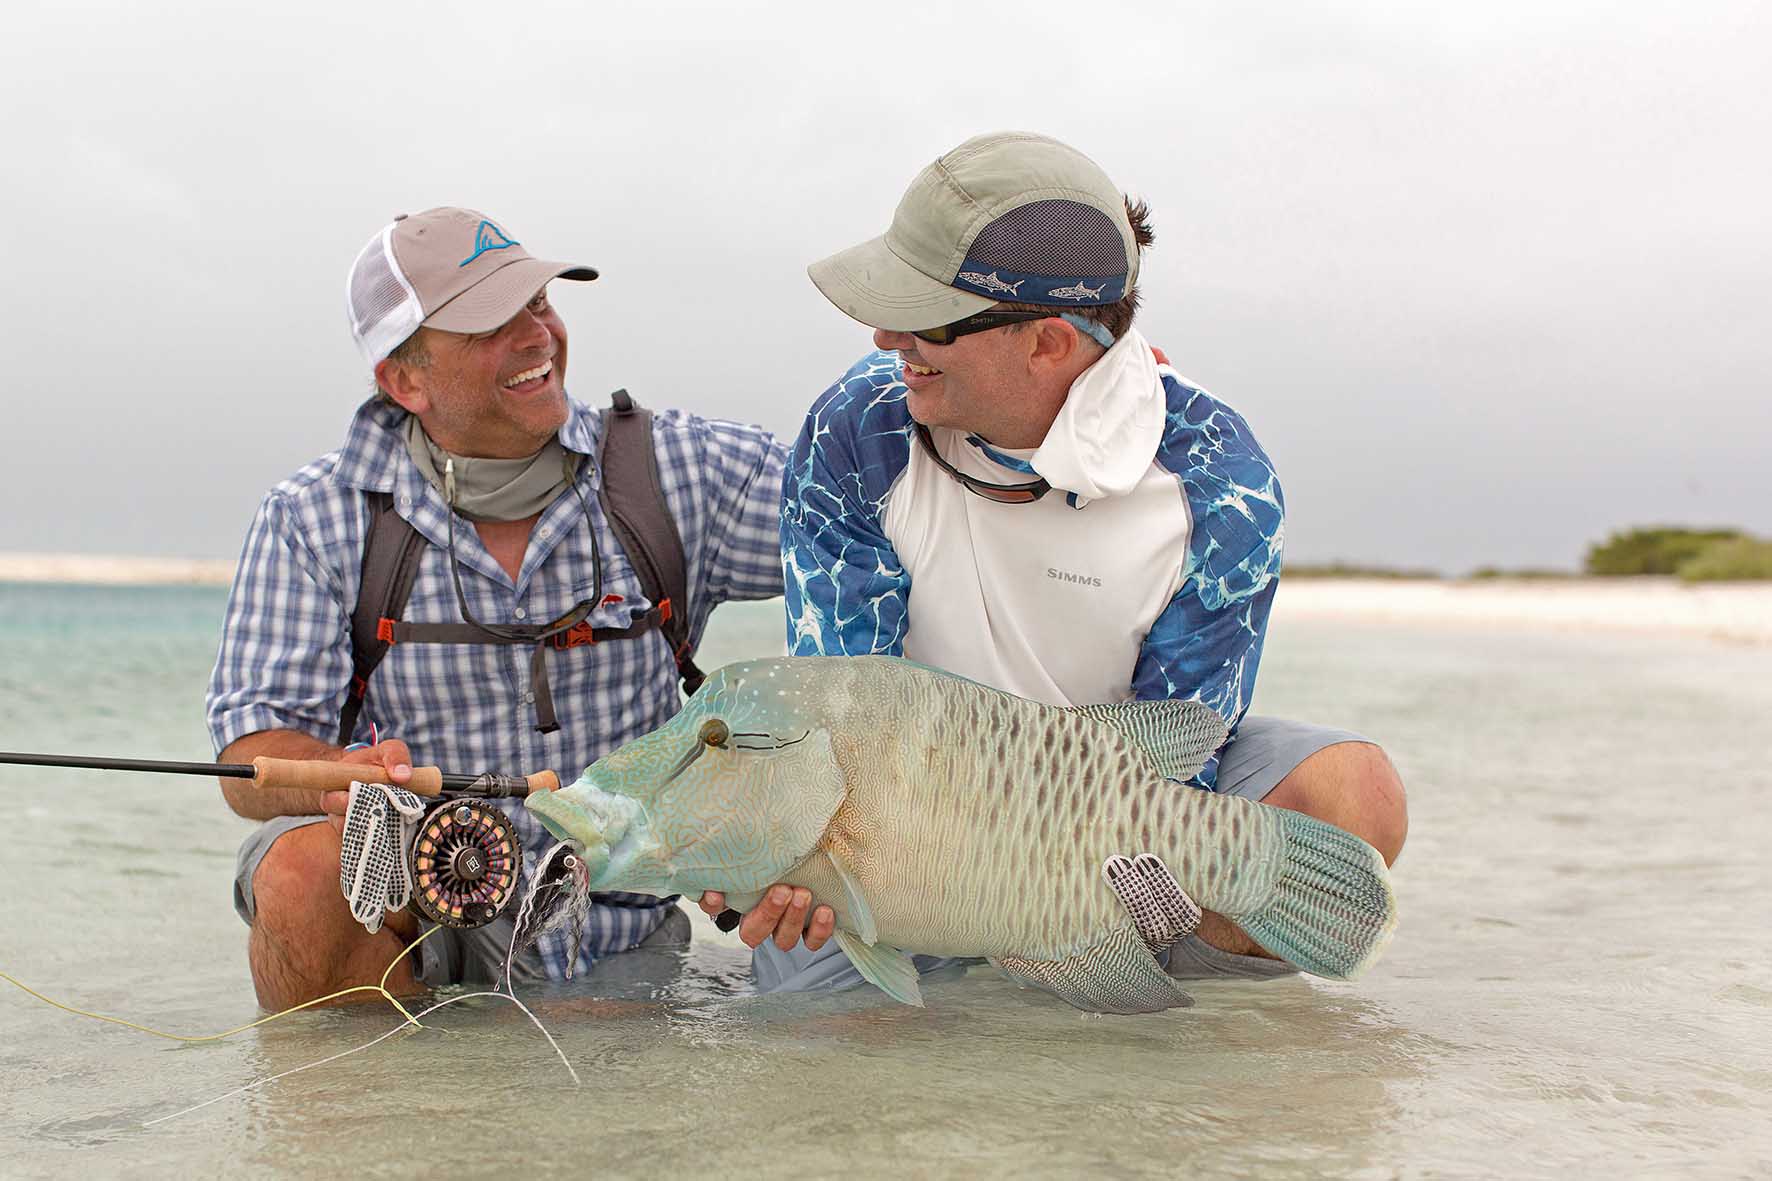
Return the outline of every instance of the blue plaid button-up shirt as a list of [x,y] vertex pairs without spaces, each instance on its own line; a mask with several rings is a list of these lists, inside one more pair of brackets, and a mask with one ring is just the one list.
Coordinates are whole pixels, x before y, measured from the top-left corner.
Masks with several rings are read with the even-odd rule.
[[[460,622],[446,547],[448,510],[409,459],[402,433],[406,412],[372,399],[359,409],[342,448],[308,465],[267,493],[247,534],[206,704],[211,737],[218,751],[242,736],[265,730],[294,730],[333,742],[352,671],[350,629],[369,514],[365,491],[390,492],[398,513],[429,541],[403,618],[415,622]],[[357,736],[366,738],[370,723],[408,743],[416,762],[464,773],[555,770],[568,782],[599,756],[667,721],[679,708],[678,674],[667,640],[654,628],[637,637],[547,653],[548,677],[562,729],[548,735],[537,732],[527,645],[395,644],[372,677]],[[782,594],[779,531],[783,449],[762,429],[662,410],[653,417],[658,474],[686,551],[692,638],[699,639],[712,607],[727,599],[760,599]],[[568,489],[540,516],[514,583],[486,550],[471,525],[456,521],[455,546],[464,595],[475,618],[486,623],[539,623],[554,619],[593,594],[593,540],[601,555],[604,594],[622,597],[591,614],[593,626],[623,627],[650,608],[632,564],[604,518],[599,497],[601,472],[588,461],[577,478],[591,517]],[[656,929],[670,905],[647,895],[600,895],[578,948],[550,935],[537,947],[546,972],[556,980],[602,956],[631,948]],[[600,415],[575,401],[559,437],[567,450],[595,457],[601,431]],[[532,862],[553,840],[518,802],[505,803]]]

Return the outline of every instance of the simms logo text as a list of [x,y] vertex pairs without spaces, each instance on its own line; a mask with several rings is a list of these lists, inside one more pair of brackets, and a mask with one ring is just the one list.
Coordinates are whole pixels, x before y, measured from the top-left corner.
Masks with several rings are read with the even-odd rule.
[[1099,587],[1103,584],[1099,578],[1074,573],[1054,568],[1046,568],[1046,576],[1051,579],[1087,586]]

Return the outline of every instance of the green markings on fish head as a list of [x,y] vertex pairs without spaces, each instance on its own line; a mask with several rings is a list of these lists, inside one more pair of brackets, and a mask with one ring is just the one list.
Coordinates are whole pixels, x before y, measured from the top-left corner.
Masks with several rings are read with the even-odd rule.
[[829,706],[836,697],[818,665],[835,672],[835,662],[814,658],[757,661],[728,666],[714,673],[673,720],[597,761],[574,783],[558,791],[531,794],[527,804],[552,833],[581,847],[592,871],[592,889],[695,895],[710,889],[741,896],[760,892],[812,852],[846,794],[844,776],[833,753]]

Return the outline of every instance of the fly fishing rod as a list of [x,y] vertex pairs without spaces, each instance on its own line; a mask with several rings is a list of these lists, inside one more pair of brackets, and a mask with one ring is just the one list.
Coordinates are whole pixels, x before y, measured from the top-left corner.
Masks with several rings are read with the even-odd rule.
[[[250,763],[238,764],[107,758],[28,753],[0,752],[0,764],[193,775],[250,780],[258,788],[324,791],[348,790],[353,783],[392,784],[386,769],[373,764],[255,757]],[[561,784],[555,771],[542,771],[524,777],[491,773],[472,775],[446,773],[434,766],[415,766],[405,788],[419,796],[442,799],[475,798],[520,798],[539,790],[557,790]]]
[[[412,882],[412,902],[427,918],[446,926],[469,929],[487,924],[504,911],[515,897],[522,868],[522,843],[511,821],[491,800],[527,797],[533,791],[557,790],[561,784],[555,771],[543,771],[524,776],[491,773],[471,775],[445,773],[435,766],[414,767],[405,789],[432,800],[403,854]],[[0,752],[0,764],[203,776],[247,780],[257,788],[320,791],[347,790],[355,783],[393,785],[386,768],[374,764],[256,757],[249,763],[210,763]]]
[[[456,927],[484,925],[504,909],[514,892],[517,841],[507,818],[490,806],[467,802],[452,811],[440,805],[429,812],[409,853],[416,886],[414,901],[434,921]],[[0,752],[0,764],[193,775],[244,779],[261,788],[290,788],[320,791],[348,790],[353,783],[391,783],[384,768],[375,765],[257,757],[248,765]],[[490,773],[475,776],[445,773],[435,766],[414,767],[407,788],[415,794],[444,801],[522,798],[535,791],[560,789],[557,773],[547,770],[520,777]],[[719,929],[729,932],[738,927],[740,915],[729,908],[714,919]]]

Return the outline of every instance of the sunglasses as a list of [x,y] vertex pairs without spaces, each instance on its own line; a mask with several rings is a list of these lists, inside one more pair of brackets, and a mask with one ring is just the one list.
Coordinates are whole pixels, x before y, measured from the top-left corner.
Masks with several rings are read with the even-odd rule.
[[982,312],[952,323],[928,329],[911,331],[911,335],[926,342],[939,345],[950,344],[959,337],[989,330],[1010,324],[1050,318],[1058,313],[1010,310]]
[[999,484],[988,482],[958,470],[940,455],[926,426],[919,422],[914,422],[915,432],[929,455],[939,468],[969,491],[993,502],[1008,504],[1023,504],[1036,502],[1052,488],[1044,478],[1020,484]]

